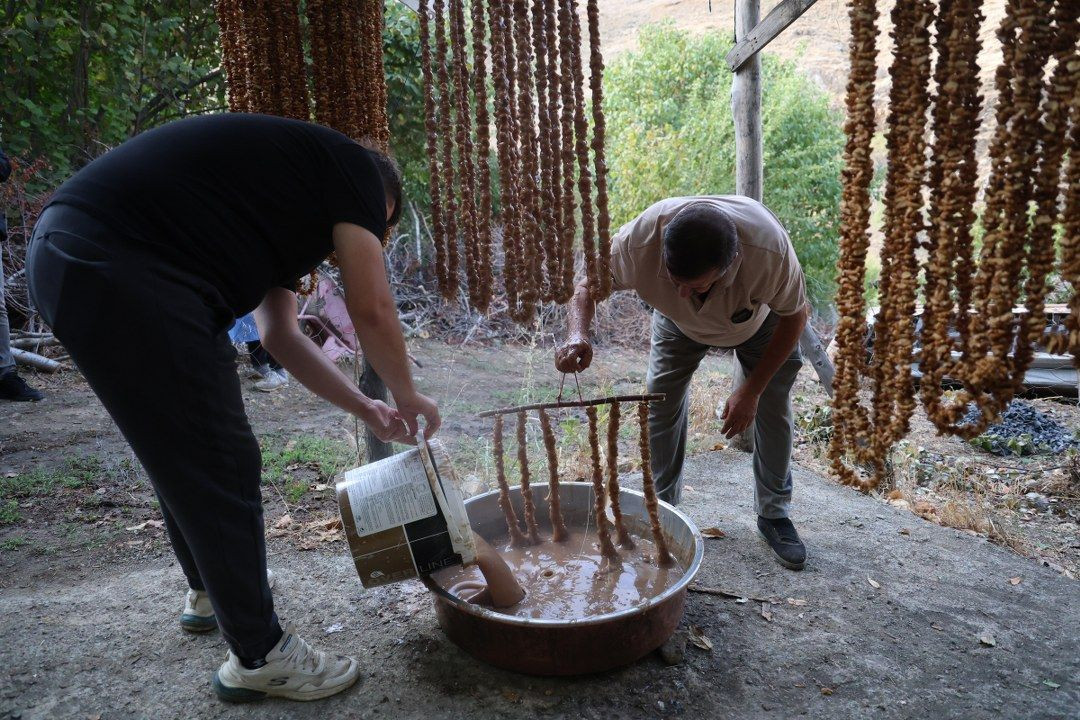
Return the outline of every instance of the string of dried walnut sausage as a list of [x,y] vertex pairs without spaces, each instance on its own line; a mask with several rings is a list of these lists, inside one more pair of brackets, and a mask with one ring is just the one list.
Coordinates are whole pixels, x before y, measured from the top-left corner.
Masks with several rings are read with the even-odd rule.
[[651,470],[651,458],[649,442],[650,436],[648,422],[648,403],[644,401],[638,403],[639,437],[639,447],[642,466],[644,496],[646,509],[649,517],[652,534],[657,550],[657,562],[659,566],[670,566],[674,561],[668,549],[666,540],[659,519],[658,501]]
[[245,112],[249,110],[248,88],[249,78],[246,71],[246,48],[242,35],[242,20],[240,16],[239,0],[217,0],[216,11],[220,31],[222,54],[222,64],[225,70],[228,89],[228,101],[230,112]]
[[600,35],[598,0],[587,0],[587,8],[590,48],[590,81],[593,127],[593,139],[591,145],[594,161],[596,192],[596,217],[597,239],[596,259],[597,285],[593,300],[602,300],[610,295],[612,287],[610,268],[610,250],[611,246],[609,205],[607,187],[607,168],[605,158],[605,135],[606,129],[603,108],[602,80],[604,68]]
[[589,155],[588,132],[588,124],[585,117],[584,80],[581,58],[581,31],[576,0],[567,0],[570,7],[571,57],[571,65],[574,93],[574,133],[577,161],[578,183],[580,205],[582,245],[586,272],[591,295],[595,298],[599,298],[599,285],[592,197],[592,181]]
[[544,0],[534,0],[532,8],[532,35],[535,64],[535,83],[537,106],[537,132],[539,147],[538,159],[540,203],[542,227],[539,238],[544,252],[545,270],[545,280],[541,295],[544,301],[553,301],[558,297],[561,274],[560,269],[561,246],[556,228],[556,193],[552,183],[552,167],[555,162],[552,133],[552,115],[549,108],[549,50],[547,42],[547,16]]
[[549,517],[553,531],[552,538],[556,543],[566,540],[569,536],[562,515],[560,497],[560,483],[556,440],[553,432],[549,415],[542,407],[538,411],[548,464],[549,480]]
[[609,523],[607,519],[605,505],[605,489],[601,467],[597,420],[597,410],[595,406],[587,406],[586,411],[588,422],[588,432],[591,454],[591,475],[594,493],[594,511],[597,528],[597,535],[602,556],[611,560],[617,560],[619,556],[611,540]]
[[446,233],[447,281],[444,297],[451,299],[457,294],[459,265],[457,213],[458,215],[457,189],[453,156],[454,139],[451,112],[451,99],[452,89],[449,83],[448,64],[448,43],[444,0],[434,0],[435,34],[436,47],[435,68],[440,90],[439,101],[439,134],[441,141],[441,173],[440,183],[443,193],[444,210],[443,219]]
[[624,547],[630,548],[634,547],[633,541],[624,524],[620,501],[620,489],[618,479],[618,437],[620,421],[620,405],[618,401],[611,403],[607,431],[607,475],[608,479],[607,490],[611,505],[618,544]]
[[435,252],[435,263],[438,286],[443,297],[448,299],[453,296],[447,274],[447,242],[446,229],[443,220],[444,210],[442,201],[441,172],[439,165],[438,136],[439,128],[433,68],[432,49],[433,41],[430,24],[429,7],[427,2],[421,2],[418,6],[422,76],[424,97],[425,127],[426,143],[429,177],[429,192],[431,209],[432,229],[431,234]]
[[482,313],[488,310],[492,298],[493,286],[492,251],[492,210],[491,175],[489,162],[490,140],[489,117],[487,105],[487,53],[485,43],[485,11],[484,0],[471,0],[473,63],[473,88],[475,100],[477,139],[477,221],[479,277],[479,287],[476,309]]
[[867,412],[859,401],[859,379],[864,370],[865,299],[864,292],[865,262],[870,240],[870,186],[873,178],[872,139],[875,131],[874,88],[876,69],[876,25],[878,14],[875,0],[849,0],[849,13],[851,36],[849,50],[849,73],[845,101],[846,107],[844,163],[842,178],[841,217],[836,303],[839,317],[835,337],[838,347],[835,362],[833,409],[833,432],[828,455],[841,482],[861,487],[864,483],[846,457],[857,448],[869,446],[870,438]]
[[574,123],[576,103],[574,88],[574,62],[572,24],[572,10],[570,0],[558,0],[558,17],[560,72],[560,99],[561,167],[562,189],[560,205],[562,220],[562,282],[564,295],[572,296],[574,284],[574,242],[576,222],[575,180],[575,146]]
[[517,451],[520,473],[520,486],[523,504],[526,528],[529,540],[533,544],[538,544],[540,541],[537,524],[535,517],[535,504],[530,487],[531,481],[531,474],[528,461],[527,444],[527,417],[525,411],[520,411],[517,415],[516,435],[517,439]]
[[[972,227],[975,221],[974,205],[977,192],[976,136],[981,105],[977,59],[981,48],[978,32],[982,19],[980,0],[942,0],[936,31],[938,59],[935,75],[936,96],[933,116],[935,137],[929,181],[930,205],[921,338],[920,369],[923,375],[920,387],[923,403],[929,418],[943,431],[954,432],[967,410],[967,403],[946,401],[942,383],[946,376],[958,374],[952,356],[954,349],[967,349],[970,335],[970,314],[972,271]],[[954,342],[949,328],[955,328],[959,336],[958,343]]]
[[472,132],[472,119],[469,95],[471,80],[468,64],[465,27],[465,15],[462,0],[449,0],[453,66],[453,85],[455,96],[455,138],[458,154],[458,162],[461,168],[461,199],[462,232],[464,241],[468,292],[471,305],[478,308],[481,304],[481,287],[478,224],[476,205],[476,173]]
[[503,417],[500,415],[495,417],[493,431],[493,451],[495,464],[497,484],[499,489],[499,504],[507,524],[510,541],[513,546],[521,546],[527,544],[527,540],[521,531],[518,519],[510,498],[508,485],[505,474],[503,439]]
[[508,45],[512,45],[512,33],[508,27],[506,3],[488,2],[488,15],[491,43],[495,122],[498,140],[497,151],[499,170],[500,216],[504,257],[504,282],[509,313],[513,318],[524,317],[520,290],[521,262],[518,190],[519,160],[513,109],[513,92],[512,53]]
[[[539,194],[536,181],[537,169],[536,136],[534,122],[534,110],[531,66],[532,48],[530,40],[529,13],[525,0],[514,0],[509,10],[513,16],[516,75],[517,123],[521,161],[520,188],[521,246],[523,253],[522,264],[526,272],[518,279],[522,281],[523,306],[533,308],[540,298],[541,280],[543,267],[540,255],[539,205]],[[525,321],[532,320],[531,311]]]

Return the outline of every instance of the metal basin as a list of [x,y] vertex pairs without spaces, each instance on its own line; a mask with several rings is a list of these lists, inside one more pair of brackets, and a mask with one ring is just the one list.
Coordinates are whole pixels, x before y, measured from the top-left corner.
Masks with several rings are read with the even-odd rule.
[[[434,594],[435,611],[440,625],[451,640],[477,658],[504,669],[535,675],[576,675],[599,672],[630,664],[662,645],[674,632],[683,614],[687,586],[699,568],[703,557],[703,540],[693,521],[670,505],[660,502],[660,521],[670,543],[670,550],[686,570],[684,576],[669,590],[633,609],[566,621],[527,618],[502,614],[464,601],[452,595],[426,575],[422,580]],[[505,521],[498,506],[497,490],[470,498],[465,503],[473,530],[490,540],[506,533]],[[571,527],[584,527],[594,508],[592,484],[574,482],[559,485],[565,523]],[[649,537],[649,527],[642,493],[622,488],[621,505],[628,527],[636,534]],[[547,518],[546,483],[531,487],[538,520]],[[511,488],[511,498],[519,517],[523,517],[520,488]],[[550,525],[541,527],[550,535]]]

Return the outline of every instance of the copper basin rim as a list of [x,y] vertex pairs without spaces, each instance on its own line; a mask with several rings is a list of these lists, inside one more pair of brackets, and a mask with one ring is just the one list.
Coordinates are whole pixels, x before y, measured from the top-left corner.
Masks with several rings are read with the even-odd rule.
[[[660,522],[674,554],[686,570],[677,584],[641,606],[599,616],[570,621],[535,619],[507,615],[461,601],[426,576],[422,580],[432,593],[438,622],[449,638],[476,658],[505,669],[533,675],[576,675],[594,673],[630,664],[656,649],[673,634],[683,615],[687,587],[702,564],[704,541],[692,519],[667,503],[659,502]],[[505,521],[498,506],[498,491],[491,491],[469,499],[465,503],[473,530],[489,540],[506,533]],[[593,522],[594,495],[592,483],[560,483],[560,496],[566,525],[577,528]],[[626,522],[637,535],[651,536],[642,492],[621,488],[620,501]],[[547,484],[536,484],[531,489],[541,530],[549,534]],[[511,498],[519,517],[523,517],[520,488],[511,488]]]

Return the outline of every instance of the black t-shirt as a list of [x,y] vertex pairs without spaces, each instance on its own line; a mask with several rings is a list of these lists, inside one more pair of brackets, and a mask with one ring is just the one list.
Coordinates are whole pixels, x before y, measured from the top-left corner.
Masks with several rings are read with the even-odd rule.
[[386,207],[381,175],[367,150],[335,130],[302,121],[257,114],[219,114],[182,120],[142,133],[88,164],[55,192],[49,203],[77,207],[143,248],[213,284],[238,316],[253,310],[271,287],[290,287],[325,259],[332,250],[332,227],[340,221],[359,225],[381,239],[386,227]]

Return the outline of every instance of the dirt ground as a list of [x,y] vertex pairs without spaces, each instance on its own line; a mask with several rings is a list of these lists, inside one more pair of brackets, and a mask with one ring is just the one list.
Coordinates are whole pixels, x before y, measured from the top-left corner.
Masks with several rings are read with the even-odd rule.
[[[177,624],[185,584],[161,530],[146,480],[93,395],[74,373],[33,379],[49,394],[44,404],[0,406],[0,478],[6,482],[0,538],[0,718],[291,717],[342,715],[353,717],[738,717],[1068,717],[1080,702],[1080,586],[1039,551],[1026,558],[976,532],[938,526],[913,514],[912,508],[850,491],[808,469],[821,449],[802,434],[797,453],[807,461],[796,470],[796,518],[811,551],[807,571],[793,574],[775,565],[754,533],[749,458],[719,440],[709,414],[728,386],[729,359],[710,356],[699,374],[683,508],[700,527],[719,526],[727,537],[709,541],[697,584],[745,596],[745,601],[691,592],[682,631],[696,625],[714,645],[710,653],[689,644],[679,665],[667,666],[656,653],[628,668],[589,678],[558,680],[518,676],[476,663],[442,636],[425,590],[415,581],[368,592],[361,588],[339,534],[321,530],[334,514],[331,471],[351,462],[351,421],[297,386],[275,395],[245,393],[252,423],[264,446],[265,503],[271,565],[280,579],[274,594],[280,615],[320,646],[358,655],[366,666],[363,682],[343,697],[311,705],[270,702],[244,709],[225,706],[212,697],[208,677],[226,654],[220,636],[190,637]],[[447,421],[443,435],[471,492],[486,488],[486,425],[473,416],[481,409],[552,395],[558,389],[546,350],[452,346],[414,342],[419,384],[439,400]],[[603,370],[585,379],[585,394],[641,387],[643,352],[604,350]],[[1021,527],[1035,527],[1076,546],[1075,524],[1057,505]],[[803,414],[821,404],[820,389],[806,372],[795,393]],[[638,487],[641,477],[630,465],[624,481]]]

